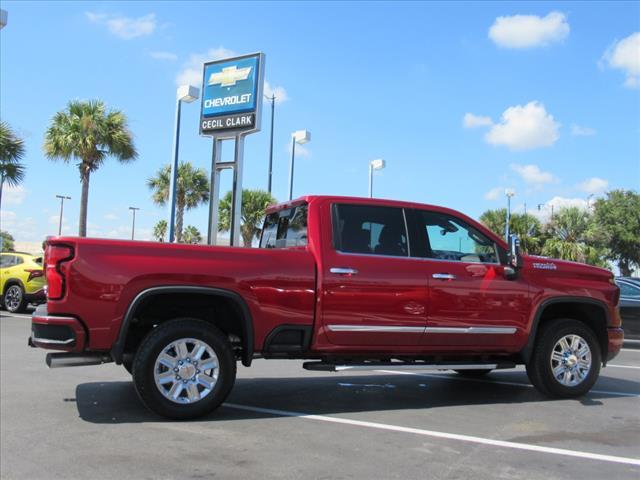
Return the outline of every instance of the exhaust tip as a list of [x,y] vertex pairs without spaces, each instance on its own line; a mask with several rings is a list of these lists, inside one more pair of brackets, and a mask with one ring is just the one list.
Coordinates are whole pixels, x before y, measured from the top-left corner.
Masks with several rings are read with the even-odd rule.
[[51,368],[57,368],[78,366],[101,365],[99,364],[114,362],[110,355],[102,353],[90,354],[66,353],[48,353],[45,360],[48,367]]

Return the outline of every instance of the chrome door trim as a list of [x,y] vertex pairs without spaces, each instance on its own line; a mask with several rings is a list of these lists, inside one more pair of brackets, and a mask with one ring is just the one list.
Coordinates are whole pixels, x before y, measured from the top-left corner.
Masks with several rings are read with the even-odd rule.
[[454,334],[513,334],[517,331],[516,327],[503,327],[488,326],[484,327],[425,327],[425,333]]
[[424,333],[425,327],[404,326],[362,325],[351,325],[333,324],[326,327],[333,332],[358,332],[403,333]]

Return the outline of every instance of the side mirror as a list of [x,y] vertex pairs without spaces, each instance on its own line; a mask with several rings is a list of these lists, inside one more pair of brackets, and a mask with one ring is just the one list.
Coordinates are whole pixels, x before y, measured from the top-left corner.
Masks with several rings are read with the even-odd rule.
[[509,245],[508,258],[508,264],[515,269],[521,268],[522,264],[522,258],[520,248],[520,242],[518,236],[512,233],[509,237],[508,247]]

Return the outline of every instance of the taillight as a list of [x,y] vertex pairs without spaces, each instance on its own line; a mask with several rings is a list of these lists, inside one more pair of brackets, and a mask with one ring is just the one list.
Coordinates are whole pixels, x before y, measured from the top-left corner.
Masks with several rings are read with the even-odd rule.
[[28,282],[29,282],[35,278],[40,277],[44,275],[43,269],[25,269],[25,272],[28,272],[29,274],[27,281]]
[[59,245],[50,245],[46,247],[44,263],[45,265],[46,278],[48,290],[47,291],[47,297],[52,300],[61,299],[64,295],[65,291],[65,282],[64,275],[60,267],[64,261],[69,260],[73,257],[73,251],[70,247]]

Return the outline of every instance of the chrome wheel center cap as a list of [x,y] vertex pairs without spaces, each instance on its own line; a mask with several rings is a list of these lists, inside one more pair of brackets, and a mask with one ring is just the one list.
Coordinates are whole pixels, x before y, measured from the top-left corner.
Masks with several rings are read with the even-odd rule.
[[190,364],[183,364],[183,365],[179,367],[179,373],[180,377],[184,379],[188,379],[192,378],[195,374],[196,370],[194,366],[193,365],[189,363]]
[[573,367],[577,364],[578,360],[577,356],[574,354],[572,354],[568,356],[566,360],[566,365],[569,367]]

